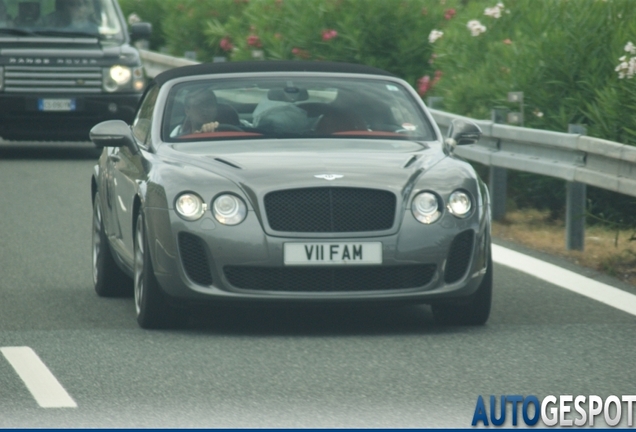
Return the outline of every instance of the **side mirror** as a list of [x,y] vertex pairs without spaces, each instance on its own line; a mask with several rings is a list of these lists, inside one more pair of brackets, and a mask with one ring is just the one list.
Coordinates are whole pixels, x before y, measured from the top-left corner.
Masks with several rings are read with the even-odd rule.
[[454,119],[451,124],[445,141],[445,145],[448,150],[451,151],[458,145],[464,145],[475,144],[481,138],[482,132],[478,125],[472,122],[460,119]]
[[130,37],[133,42],[142,39],[148,39],[152,32],[152,24],[145,22],[139,22],[130,25]]
[[137,153],[138,149],[129,126],[123,120],[107,120],[96,125],[89,131],[89,136],[94,145],[101,148],[106,147],[128,147],[134,155]]

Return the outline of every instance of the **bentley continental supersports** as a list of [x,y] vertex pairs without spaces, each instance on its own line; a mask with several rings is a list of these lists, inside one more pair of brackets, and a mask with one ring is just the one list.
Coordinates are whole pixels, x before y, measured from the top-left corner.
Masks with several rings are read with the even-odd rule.
[[488,190],[469,163],[454,155],[455,146],[475,144],[482,132],[471,122],[456,119],[444,138],[422,100],[408,83],[385,71],[361,65],[324,62],[285,61],[202,64],[177,68],[159,74],[149,83],[131,126],[117,119],[95,125],[90,134],[92,142],[103,150],[91,180],[93,211],[92,250],[94,286],[100,297],[133,294],[138,324],[144,328],[162,328],[187,319],[189,308],[210,303],[288,304],[329,303],[430,304],[437,323],[481,326],[489,318],[493,278]]

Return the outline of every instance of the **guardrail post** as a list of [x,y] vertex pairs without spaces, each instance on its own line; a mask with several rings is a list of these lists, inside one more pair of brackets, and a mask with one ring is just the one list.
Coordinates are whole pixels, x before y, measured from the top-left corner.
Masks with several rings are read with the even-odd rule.
[[[566,184],[566,250],[584,250],[585,228],[586,200],[586,185],[582,183],[568,181]],[[570,124],[568,127],[568,133],[586,135],[586,130],[583,126]]]
[[[490,166],[489,171],[489,188],[491,203],[491,211],[493,220],[499,221],[504,219],[506,211],[507,179],[507,169],[493,166]],[[492,112],[492,121],[496,123],[506,123],[507,110],[495,109]]]

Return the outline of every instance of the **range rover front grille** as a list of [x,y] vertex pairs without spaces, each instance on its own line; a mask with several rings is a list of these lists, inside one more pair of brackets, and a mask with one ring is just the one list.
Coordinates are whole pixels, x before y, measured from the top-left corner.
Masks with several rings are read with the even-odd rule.
[[314,188],[293,189],[271,192],[266,195],[264,201],[269,225],[274,231],[291,232],[299,232],[328,233],[377,231],[388,230],[393,226],[396,212],[396,196],[391,192],[382,190],[359,188],[333,187],[318,187]]
[[4,91],[9,92],[22,93],[27,92],[50,93],[101,93],[102,89],[102,69],[98,67],[69,67],[47,66],[6,66],[4,73]]

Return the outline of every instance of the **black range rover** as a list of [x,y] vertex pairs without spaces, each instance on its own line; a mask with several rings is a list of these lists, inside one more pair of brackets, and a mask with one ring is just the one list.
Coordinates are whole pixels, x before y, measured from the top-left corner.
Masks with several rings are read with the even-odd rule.
[[151,30],[149,23],[135,23],[130,26],[130,34],[117,0],[0,0],[0,137],[6,140],[34,139],[39,140],[88,140],[88,132],[92,126],[104,120],[117,119],[131,122],[138,102],[145,86],[145,79],[138,50],[130,44],[137,39],[147,38]]

